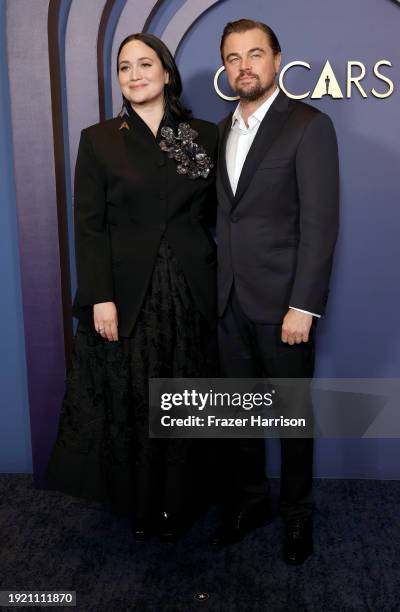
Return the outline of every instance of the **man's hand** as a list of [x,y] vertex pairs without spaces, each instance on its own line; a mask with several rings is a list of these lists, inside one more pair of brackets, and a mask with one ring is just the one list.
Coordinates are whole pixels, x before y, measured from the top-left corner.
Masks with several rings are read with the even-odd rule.
[[118,340],[118,323],[117,310],[114,302],[106,302],[102,303],[94,304],[93,309],[94,326],[97,332],[104,338],[110,341],[114,341]]
[[289,309],[283,321],[282,328],[281,339],[282,341],[291,345],[307,342],[309,338],[309,332],[311,327],[313,316],[310,314],[303,313],[293,309]]

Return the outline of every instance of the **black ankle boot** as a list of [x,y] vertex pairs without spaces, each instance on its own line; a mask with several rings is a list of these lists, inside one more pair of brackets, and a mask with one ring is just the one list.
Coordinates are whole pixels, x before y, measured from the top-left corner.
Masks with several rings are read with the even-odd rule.
[[175,514],[164,511],[161,518],[160,523],[159,536],[160,542],[165,543],[173,543],[179,540],[184,534],[188,529],[188,520],[184,518],[183,514]]
[[132,516],[130,521],[131,529],[133,536],[136,541],[146,541],[150,539],[154,532],[151,528],[151,526],[148,520]]

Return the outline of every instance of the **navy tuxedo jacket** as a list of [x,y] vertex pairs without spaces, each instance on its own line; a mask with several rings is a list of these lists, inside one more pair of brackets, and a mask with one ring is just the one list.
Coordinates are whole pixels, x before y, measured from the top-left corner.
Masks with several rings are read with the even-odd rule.
[[235,196],[231,189],[225,161],[226,146],[232,115],[228,116],[220,125],[219,161],[217,175],[218,212],[217,219],[219,316],[224,312],[233,282],[243,311],[254,322],[279,324],[291,306],[318,314],[323,314],[326,304],[334,249],[338,228],[339,171],[337,142],[334,128],[329,117],[310,105],[292,100],[280,92],[262,121],[245,161]]

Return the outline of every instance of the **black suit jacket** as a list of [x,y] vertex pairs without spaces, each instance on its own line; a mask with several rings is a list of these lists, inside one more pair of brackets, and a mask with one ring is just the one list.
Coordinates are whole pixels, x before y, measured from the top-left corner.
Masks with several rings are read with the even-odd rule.
[[[75,317],[92,326],[92,308],[95,303],[113,301],[117,306],[120,336],[127,336],[131,334],[150,280],[161,239],[164,234],[182,268],[198,308],[213,326],[216,318],[216,246],[206,225],[216,209],[215,180],[215,168],[208,177],[193,180],[177,173],[177,162],[160,149],[158,142],[142,119],[133,110],[129,117],[117,118],[95,125],[82,131],[75,173],[75,201],[74,205],[76,258],[78,286],[73,309]],[[199,133],[195,142],[203,145],[216,164],[218,130],[214,124],[194,119],[189,124]],[[120,128],[124,120],[130,129]]]
[[309,105],[290,99],[280,92],[262,121],[245,161],[235,196],[231,189],[225,161],[226,144],[231,125],[231,113],[220,125],[220,146],[217,178],[218,208],[217,231],[218,253],[218,289],[219,315],[223,315],[233,282],[243,310],[252,321],[264,323],[280,323],[291,305],[321,315],[326,305],[333,254],[338,228],[338,155],[335,131],[329,117]]

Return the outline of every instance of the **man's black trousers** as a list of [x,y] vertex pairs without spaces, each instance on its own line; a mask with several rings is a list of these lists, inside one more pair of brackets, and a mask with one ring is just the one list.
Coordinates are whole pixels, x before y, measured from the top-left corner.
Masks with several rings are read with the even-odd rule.
[[[221,369],[221,376],[229,378],[312,378],[314,369],[314,342],[315,320],[310,331],[309,342],[292,345],[282,342],[281,337],[282,325],[257,323],[250,321],[242,310],[235,290],[233,287],[227,307],[219,322],[218,334]],[[225,440],[219,440],[220,458],[225,492],[224,501],[227,511],[242,511],[267,502],[269,495],[269,486],[265,471],[265,441],[261,438],[236,438]],[[312,513],[312,482],[313,438],[281,438],[281,482],[280,511],[283,518],[287,521],[308,516]],[[312,413],[309,389],[302,401],[308,404],[300,408],[302,413]]]

